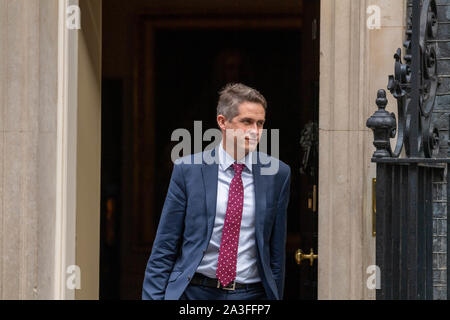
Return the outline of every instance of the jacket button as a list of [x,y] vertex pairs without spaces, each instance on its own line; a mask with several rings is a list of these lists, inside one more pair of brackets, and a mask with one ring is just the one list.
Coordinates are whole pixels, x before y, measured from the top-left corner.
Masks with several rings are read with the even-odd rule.
[[191,279],[191,277],[190,276],[187,277],[188,279],[189,282]]

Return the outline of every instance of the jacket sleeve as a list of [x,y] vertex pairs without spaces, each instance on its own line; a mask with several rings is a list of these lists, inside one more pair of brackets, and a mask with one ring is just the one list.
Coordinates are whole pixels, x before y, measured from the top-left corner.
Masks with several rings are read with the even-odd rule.
[[186,207],[186,192],[182,164],[175,164],[172,173],[167,195],[164,204],[158,228],[151,254],[146,267],[143,285],[142,300],[160,300],[164,299],[165,292],[169,277],[177,258],[181,239],[183,232]]
[[271,268],[277,287],[280,300],[283,298],[285,275],[285,251],[287,227],[287,211],[290,195],[290,176],[291,172],[288,166],[288,173],[284,182],[277,205],[277,212],[275,218],[270,244],[271,258]]

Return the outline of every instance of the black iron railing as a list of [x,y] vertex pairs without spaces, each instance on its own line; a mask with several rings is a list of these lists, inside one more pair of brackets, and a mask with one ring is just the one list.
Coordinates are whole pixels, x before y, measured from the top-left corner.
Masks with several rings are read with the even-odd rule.
[[[411,13],[408,19],[404,55],[399,48],[395,54],[395,74],[389,77],[388,89],[397,101],[398,115],[386,111],[387,100],[385,90],[379,90],[376,103],[379,108],[367,122],[367,126],[373,130],[376,150],[372,159],[377,165],[376,202],[376,263],[380,269],[381,287],[377,292],[376,299],[433,299],[433,209],[432,205],[434,177],[441,176],[450,160],[446,158],[436,158],[439,152],[439,130],[431,120],[438,86],[436,51],[436,38],[438,29],[436,0],[414,0],[410,2]],[[391,148],[391,139],[397,137],[395,148]]]

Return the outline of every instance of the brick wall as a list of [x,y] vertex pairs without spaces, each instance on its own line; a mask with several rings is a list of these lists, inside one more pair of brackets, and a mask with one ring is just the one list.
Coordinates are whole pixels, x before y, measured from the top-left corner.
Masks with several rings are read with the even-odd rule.
[[435,176],[433,184],[433,288],[433,296],[435,300],[443,300],[447,299],[447,186],[445,182],[445,177],[446,175],[443,171],[440,176]]
[[[440,156],[446,157],[448,150],[448,140],[450,101],[450,0],[437,0],[438,20],[439,23],[438,30],[437,56],[439,83],[437,99],[433,115],[433,120],[439,129],[440,135],[440,143],[441,149]],[[442,176],[437,178],[433,184],[433,288],[434,286],[433,295],[435,300],[442,300],[447,299],[447,193],[446,176],[447,172]]]
[[450,0],[437,0],[438,20],[439,24],[438,29],[437,58],[437,64],[439,80],[440,84],[438,88],[436,104],[434,109],[433,120],[439,129],[440,135],[440,143],[441,149],[440,156],[445,157],[447,154],[448,147],[447,143],[448,139],[448,132],[450,104]]

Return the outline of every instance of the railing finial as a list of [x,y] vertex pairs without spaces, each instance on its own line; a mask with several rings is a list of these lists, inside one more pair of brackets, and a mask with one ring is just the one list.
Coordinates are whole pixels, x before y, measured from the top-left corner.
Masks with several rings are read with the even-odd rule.
[[374,136],[374,141],[373,143],[377,150],[374,152],[373,157],[376,158],[382,158],[391,157],[392,153],[390,145],[390,139],[395,137],[396,125],[396,121],[395,114],[387,112],[385,109],[387,105],[388,101],[386,97],[386,91],[382,89],[378,91],[377,96],[376,102],[378,109],[367,121],[366,126],[373,130]]

